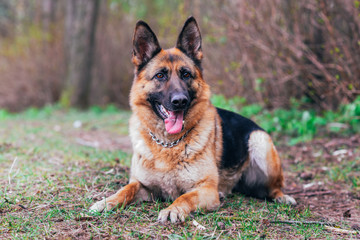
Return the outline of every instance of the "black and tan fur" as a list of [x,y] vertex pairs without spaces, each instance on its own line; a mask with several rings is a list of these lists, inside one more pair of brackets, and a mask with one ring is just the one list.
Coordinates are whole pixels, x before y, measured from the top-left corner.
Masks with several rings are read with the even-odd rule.
[[[132,160],[130,182],[116,193],[108,198],[94,204],[90,210],[101,211],[137,201],[148,201],[156,199],[169,199],[174,201],[169,207],[161,211],[158,218],[159,222],[173,222],[184,221],[188,214],[197,209],[214,210],[220,205],[219,197],[236,191],[254,197],[271,199],[295,205],[295,199],[282,193],[284,179],[280,159],[270,136],[252,121],[237,114],[214,107],[210,102],[210,88],[203,78],[201,65],[202,55],[200,31],[194,18],[190,17],[186,22],[179,36],[176,47],[165,50],[161,48],[155,35],[145,22],[139,21],[136,26],[133,42],[133,62],[135,66],[135,76],[130,95],[130,103],[133,113],[129,123],[130,133],[134,151]],[[172,135],[164,126],[164,111],[158,110],[162,106],[166,109],[165,113],[174,113],[176,118]],[[164,147],[156,143],[149,134],[149,131],[164,142],[173,142],[187,134],[177,145],[171,148]],[[181,132],[179,127],[178,116],[184,116]]]

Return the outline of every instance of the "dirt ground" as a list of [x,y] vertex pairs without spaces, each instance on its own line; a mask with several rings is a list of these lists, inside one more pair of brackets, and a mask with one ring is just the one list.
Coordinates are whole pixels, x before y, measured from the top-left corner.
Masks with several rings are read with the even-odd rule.
[[[360,186],[352,187],[350,183],[351,179],[359,179],[360,172],[355,169],[360,169],[360,135],[356,135],[348,138],[339,137],[320,139],[290,147],[280,141],[277,147],[283,162],[286,184],[284,192],[294,197],[298,203],[295,208],[302,210],[307,208],[321,220],[328,222],[346,223],[356,230],[360,230],[360,194],[359,190]],[[87,145],[92,145],[104,149],[120,149],[129,153],[131,152],[131,145],[129,137],[125,136],[116,136],[107,134],[99,131],[88,133],[82,133],[75,137],[78,144]]]
[[[350,183],[341,177],[336,177],[344,174],[347,179],[359,178],[360,174],[359,170],[360,164],[360,136],[356,135],[349,138],[334,138],[314,140],[308,143],[303,144],[299,144],[293,147],[281,146],[279,148],[280,153],[283,157],[283,163],[285,167],[286,185],[285,192],[291,195],[297,200],[298,204],[296,208],[308,208],[322,219],[329,222],[346,222],[354,229],[360,229],[360,197],[359,186],[352,188]],[[292,172],[291,169],[298,169]]]

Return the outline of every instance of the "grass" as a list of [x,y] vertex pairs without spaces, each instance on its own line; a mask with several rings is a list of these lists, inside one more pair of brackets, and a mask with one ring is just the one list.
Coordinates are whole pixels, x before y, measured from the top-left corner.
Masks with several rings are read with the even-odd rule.
[[[298,208],[249,198],[239,195],[230,196],[224,200],[221,207],[216,211],[208,213],[198,212],[192,214],[185,223],[173,225],[161,225],[156,222],[159,211],[169,205],[169,202],[135,203],[121,210],[107,212],[90,217],[84,215],[92,204],[104,196],[108,196],[125,184],[128,178],[131,154],[115,149],[110,151],[103,148],[95,148],[80,144],[75,140],[85,135],[96,136],[106,133],[115,138],[127,134],[127,123],[130,115],[129,111],[121,111],[112,106],[105,109],[94,107],[88,111],[82,112],[73,109],[65,110],[53,105],[42,109],[31,109],[15,115],[0,110],[0,238],[9,239],[79,239],[126,238],[213,239],[219,239],[306,238],[323,238],[331,239],[341,236],[327,230],[321,224],[285,224],[280,222],[292,220],[301,221],[322,220],[307,208]],[[351,169],[359,169],[358,160],[332,167],[327,178],[336,181],[346,181],[358,190],[359,184],[357,176],[351,176]],[[193,224],[194,219],[206,229],[199,229]],[[349,229],[348,225],[338,221],[339,226]],[[359,235],[344,235],[348,238],[355,238]],[[300,167],[293,170],[299,172],[304,170]]]

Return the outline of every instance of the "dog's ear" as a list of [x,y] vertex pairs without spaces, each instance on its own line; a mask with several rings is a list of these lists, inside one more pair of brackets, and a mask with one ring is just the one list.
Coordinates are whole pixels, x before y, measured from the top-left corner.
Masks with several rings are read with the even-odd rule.
[[181,32],[179,35],[176,46],[178,48],[194,60],[200,62],[203,56],[201,47],[201,43],[202,41],[200,31],[196,21],[194,17],[190,16],[185,23]]
[[133,40],[133,50],[132,61],[135,65],[139,67],[143,66],[153,57],[159,52],[160,52],[161,48],[159,44],[156,36],[148,25],[148,24],[143,21],[138,21],[136,25]]

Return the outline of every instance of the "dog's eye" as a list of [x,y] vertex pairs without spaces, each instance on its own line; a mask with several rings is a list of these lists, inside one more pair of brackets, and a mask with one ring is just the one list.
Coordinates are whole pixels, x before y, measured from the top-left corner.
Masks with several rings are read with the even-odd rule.
[[155,76],[156,79],[159,80],[165,80],[165,74],[163,73],[157,73]]
[[191,76],[192,75],[188,72],[184,72],[183,74],[182,72],[182,79],[186,80],[190,78]]

